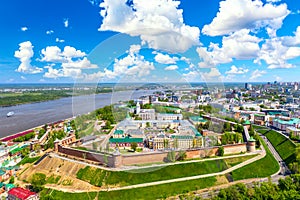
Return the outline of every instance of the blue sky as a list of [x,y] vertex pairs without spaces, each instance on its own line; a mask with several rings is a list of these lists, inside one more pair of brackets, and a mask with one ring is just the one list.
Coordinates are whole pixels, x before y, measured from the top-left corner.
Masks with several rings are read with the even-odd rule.
[[18,1],[4,0],[0,2],[0,73],[0,83],[31,83],[88,82],[201,82],[205,81],[242,82],[281,81],[298,81],[300,59],[300,4],[293,0],[226,0],[222,1],[212,0],[208,1],[190,0],[175,1],[161,0],[144,1],[140,0],[47,0],[43,1],[31,0]]

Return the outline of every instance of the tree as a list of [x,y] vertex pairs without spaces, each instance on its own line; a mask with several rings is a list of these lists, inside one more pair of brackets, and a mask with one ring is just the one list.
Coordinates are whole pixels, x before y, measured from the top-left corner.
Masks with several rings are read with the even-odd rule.
[[134,143],[131,143],[131,149],[135,151],[136,151],[137,147],[138,146],[136,142],[132,142]]
[[164,148],[168,148],[169,141],[166,139],[165,140],[164,138],[163,143]]
[[231,126],[229,122],[225,122],[223,126],[223,130],[226,131],[231,131]]
[[24,157],[27,156],[30,152],[29,148],[25,148],[21,150],[21,154],[23,158]]
[[238,124],[236,124],[235,127],[236,131],[240,133],[243,133],[244,131],[244,129],[242,125]]
[[176,158],[175,157],[175,151],[171,151],[169,152],[168,152],[167,156],[167,160],[170,162],[175,162]]
[[149,128],[150,126],[150,122],[146,122],[146,127]]
[[105,126],[102,128],[107,129],[111,129],[112,127],[111,126],[111,122],[110,121],[106,121]]
[[256,132],[256,135],[255,133],[253,137],[256,141],[256,148],[260,148],[261,144],[259,138],[259,136]]
[[11,176],[9,180],[9,183],[12,184],[15,182],[15,177],[13,176]]
[[185,151],[180,151],[177,156],[177,159],[175,160],[181,161],[185,160],[187,156]]
[[221,145],[218,149],[218,154],[219,156],[223,156],[224,154],[224,147],[222,146]]
[[251,126],[250,125],[249,134],[250,136],[254,136],[255,134],[254,128]]
[[178,147],[178,138],[175,138],[174,141],[174,148],[177,149]]
[[41,173],[37,173],[33,174],[33,175],[31,179],[31,184],[33,188],[34,191],[38,192],[42,190],[43,188],[43,186],[46,182],[46,175]]

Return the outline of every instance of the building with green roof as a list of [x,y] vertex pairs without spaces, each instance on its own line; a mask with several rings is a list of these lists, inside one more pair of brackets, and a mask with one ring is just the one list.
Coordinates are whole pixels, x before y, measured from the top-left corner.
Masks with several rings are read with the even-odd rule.
[[2,176],[6,174],[5,171],[4,172],[1,168],[0,171],[0,176]]
[[12,190],[10,189],[17,187],[13,184],[5,184],[5,190],[7,191]]
[[251,125],[251,122],[248,120],[247,120],[242,124],[245,125]]
[[14,155],[21,152],[23,149],[23,147],[18,147],[10,151],[10,154],[13,155]]
[[206,123],[207,121],[207,120],[200,116],[191,116],[189,119],[189,120],[193,125],[197,125]]
[[296,128],[300,127],[300,119],[298,118],[285,118],[287,119],[279,118],[275,118],[272,123],[272,126],[282,131],[286,131],[286,128],[289,127],[296,127]]
[[119,138],[123,136],[124,135],[124,131],[119,129],[116,129],[114,132],[114,138]]
[[144,146],[143,142],[143,138],[137,138],[127,137],[124,137],[120,138],[111,138],[109,139],[110,147],[131,147],[132,142],[133,143],[137,143],[138,148],[139,147],[143,147]]
[[201,137],[202,135],[200,133],[195,127],[191,126],[190,127],[190,128],[193,132],[196,138],[197,137]]
[[192,140],[193,138],[193,136],[187,135],[172,135],[173,140],[174,139],[187,140]]

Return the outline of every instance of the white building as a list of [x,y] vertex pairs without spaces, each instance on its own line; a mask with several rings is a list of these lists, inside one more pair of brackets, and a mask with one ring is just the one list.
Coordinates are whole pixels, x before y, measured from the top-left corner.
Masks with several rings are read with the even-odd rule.
[[140,109],[139,113],[137,113],[139,117],[143,120],[154,120],[155,118],[155,110],[153,109]]
[[182,120],[183,118],[182,114],[178,114],[164,113],[158,113],[157,115],[157,119],[158,121],[165,120]]

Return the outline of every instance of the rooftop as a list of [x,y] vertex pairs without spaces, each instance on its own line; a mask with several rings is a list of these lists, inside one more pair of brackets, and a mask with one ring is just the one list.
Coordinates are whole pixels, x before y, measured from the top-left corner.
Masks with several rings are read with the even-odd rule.
[[137,138],[126,137],[122,138],[111,138],[110,137],[109,142],[114,143],[131,143],[135,142],[137,143],[141,143],[143,142],[143,138]]
[[300,131],[300,129],[296,128],[292,126],[285,128],[288,129],[292,131]]
[[4,175],[5,173],[5,171],[1,170],[0,171],[0,176]]
[[172,135],[172,138],[177,139],[193,139],[193,136],[187,135]]
[[204,117],[196,116],[191,116],[190,119],[195,122],[203,122],[204,123],[208,121],[203,118]]
[[114,131],[114,134],[119,135],[121,135],[125,133],[123,132],[125,131],[121,130],[118,129]]
[[250,125],[252,123],[248,120],[247,120],[242,124],[246,125]]
[[289,120],[275,119],[273,120],[276,121],[281,124],[290,125],[299,124],[300,123],[300,119],[298,118],[292,118]]
[[14,154],[23,150],[23,148],[22,147],[18,147],[9,152],[12,154]]
[[24,200],[31,196],[36,195],[36,193],[30,191],[20,187],[15,187],[17,188],[11,188],[13,189],[9,190],[8,194],[18,198],[18,199],[23,200]]

